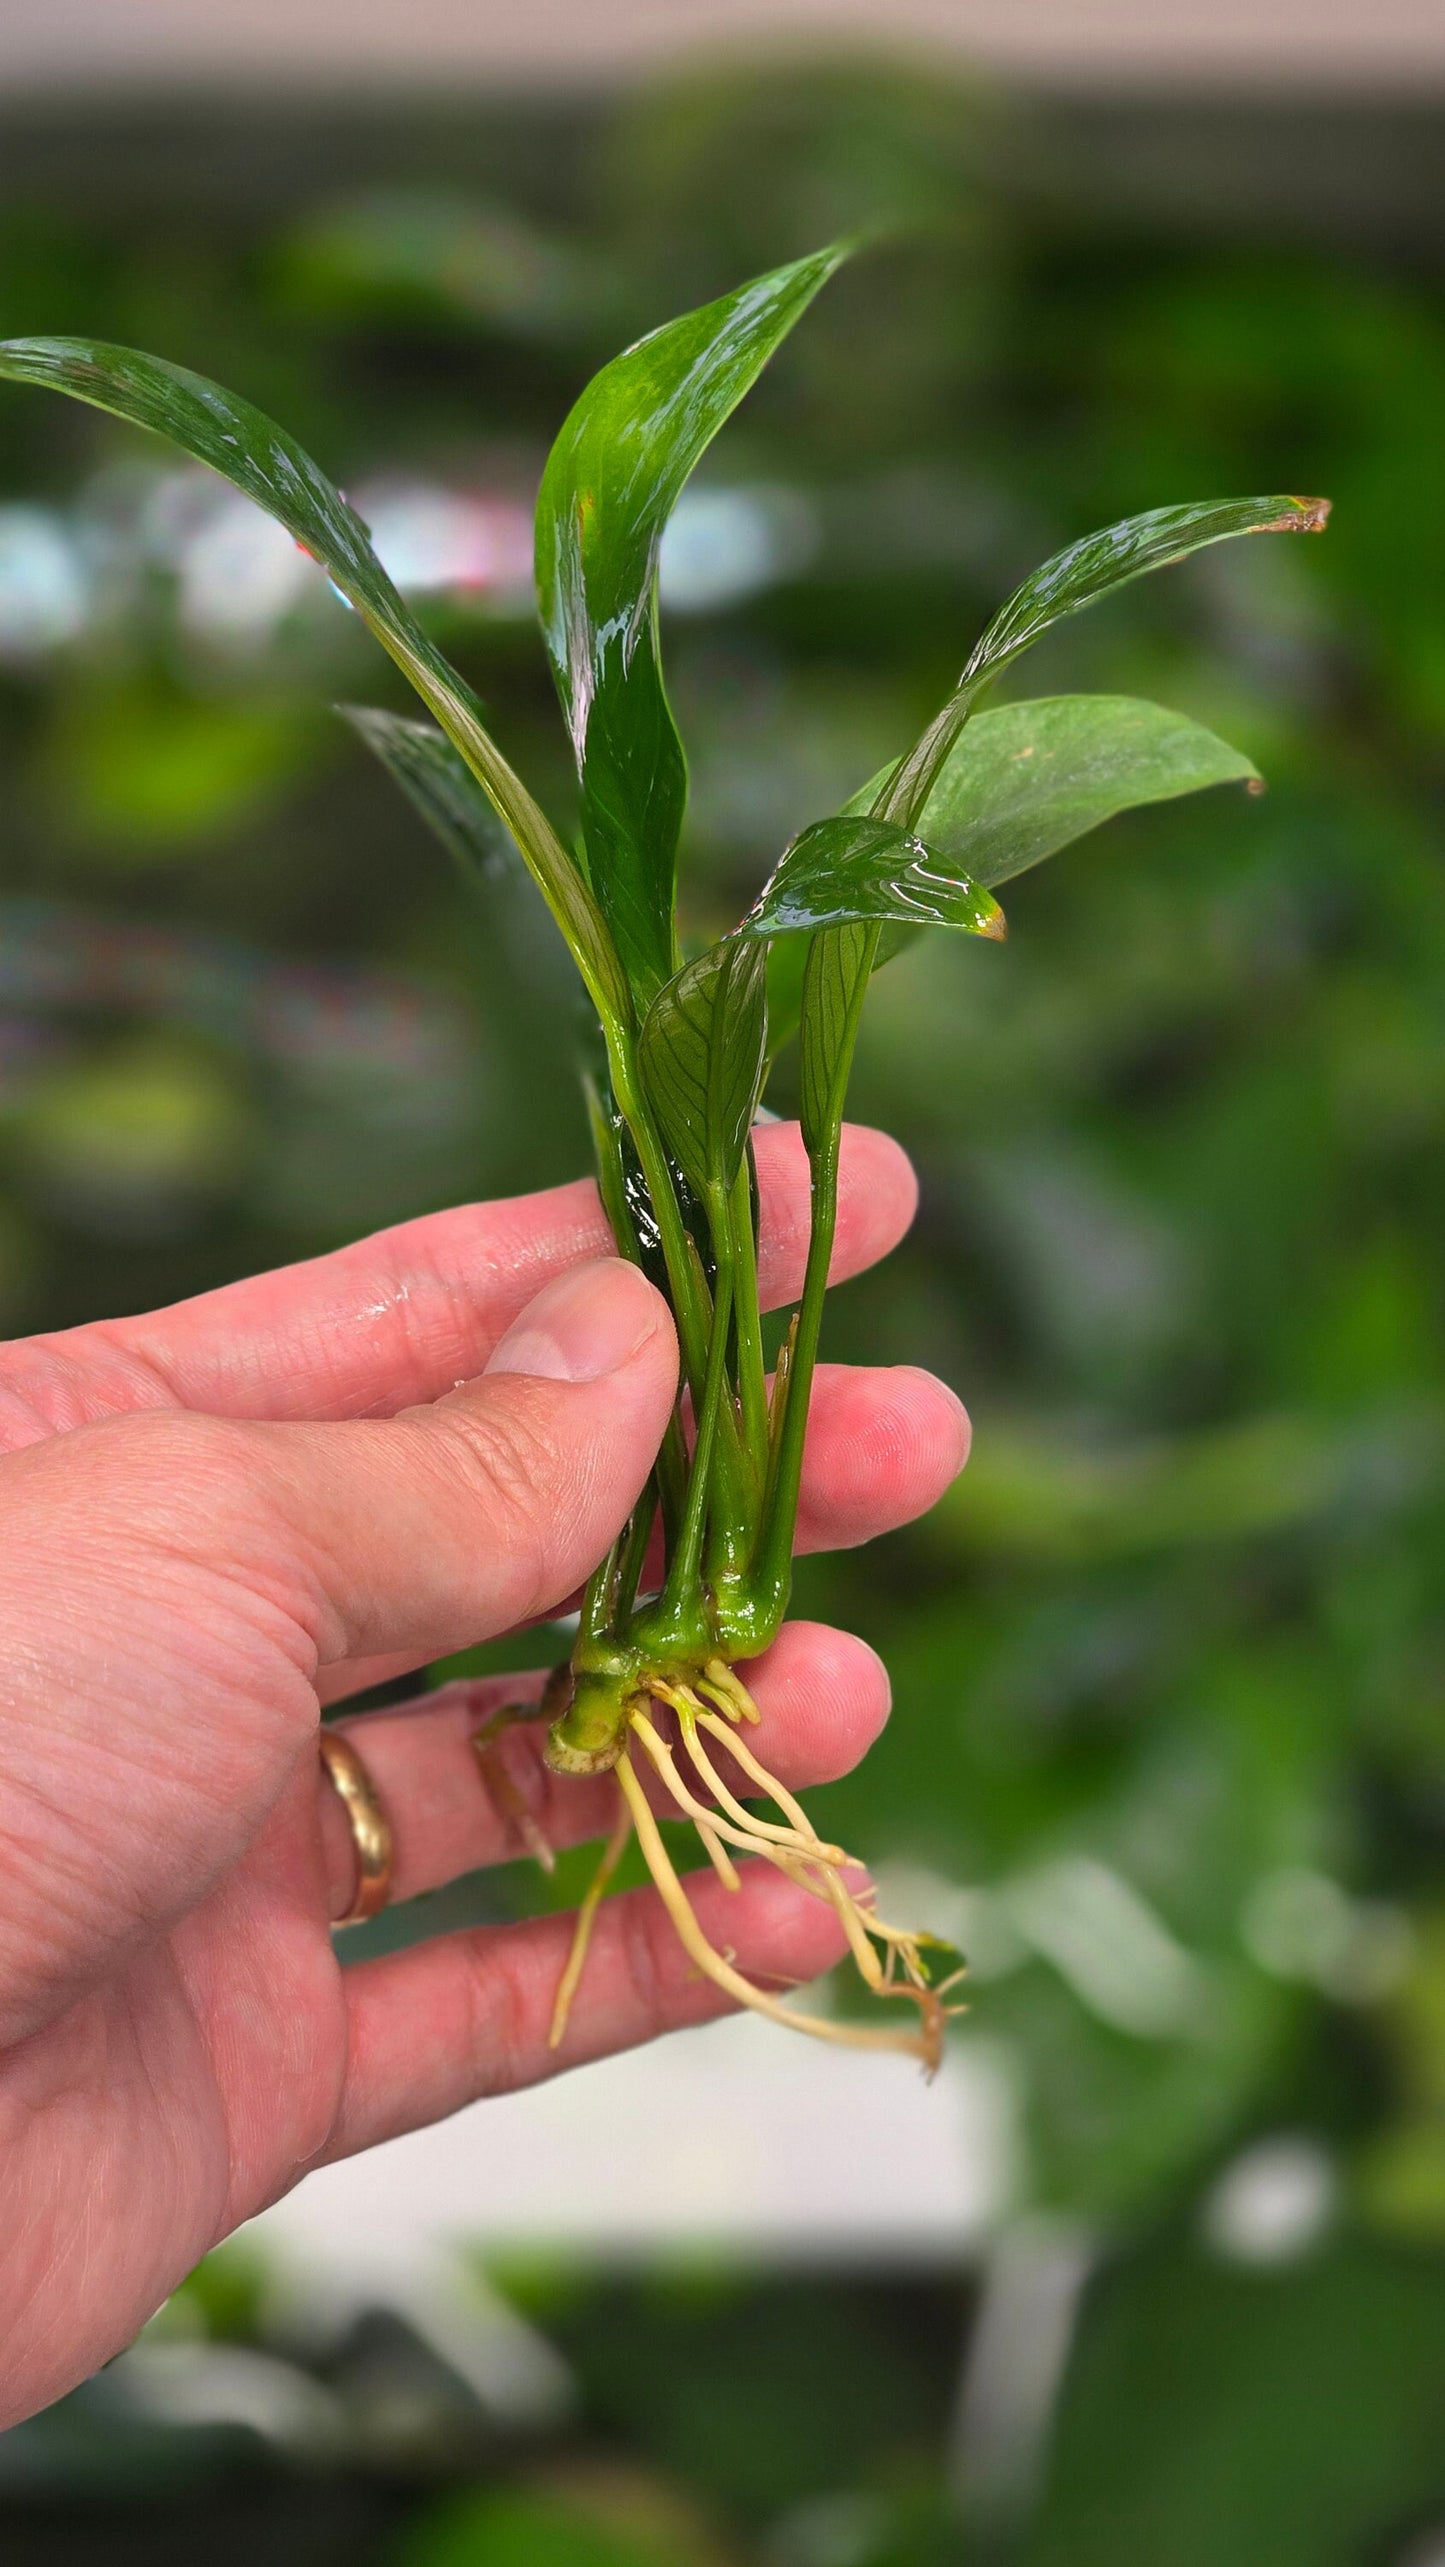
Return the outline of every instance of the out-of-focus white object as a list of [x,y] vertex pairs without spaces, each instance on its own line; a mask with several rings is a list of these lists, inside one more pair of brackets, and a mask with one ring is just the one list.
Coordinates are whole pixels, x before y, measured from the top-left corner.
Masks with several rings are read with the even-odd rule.
[[1015,2157],[1011,2090],[998,2055],[981,2041],[951,2051],[931,2088],[904,2061],[817,2047],[742,2016],[571,2073],[527,2091],[480,2103],[446,2121],[316,2172],[242,2231],[268,2276],[268,2314],[289,2341],[336,2342],[369,2307],[392,2310],[470,2386],[486,2411],[520,2426],[545,2425],[567,2410],[574,2393],[569,2373],[549,2342],[484,2281],[486,2254],[559,2250],[599,2262],[693,2249],[772,2261],[957,2263],[976,2248],[1006,2207]]
[[373,2284],[379,2299],[402,2277],[455,2247],[562,2247],[606,2256],[701,2245],[788,2258],[956,2258],[973,2247],[1001,2213],[1011,2179],[1013,2140],[1009,2087],[995,2052],[980,2040],[952,2049],[931,2088],[903,2061],[789,2040],[770,2026],[738,2017],[471,2108],[448,2121],[320,2171],[252,2223],[246,2234],[278,2266],[305,2262]]
[[199,637],[223,643],[261,643],[318,579],[317,569],[282,526],[243,496],[207,475],[203,503],[176,549],[179,615],[184,627]]
[[88,584],[81,556],[63,520],[52,511],[32,506],[0,507],[0,661],[22,662],[41,657],[76,637],[86,622],[89,603]]
[[1075,1853],[1015,1878],[1005,1892],[1009,1919],[1026,1941],[1058,1970],[1088,2009],[1118,2029],[1143,2039],[1176,2035],[1201,2014],[1207,1999],[1207,1977],[1202,1965],[1179,1945],[1155,1911],[1119,1872],[1090,1856]]
[[1305,1868],[1288,1868],[1265,1875],[1252,1889],[1241,1917],[1241,1935],[1252,1957],[1274,1976],[1311,1983],[1339,2002],[1367,2004],[1386,1996],[1403,1979],[1412,1958],[1413,1936],[1405,1911],[1385,1900],[1355,1900],[1331,1876]]
[[531,510],[500,492],[455,490],[419,479],[396,478],[361,487],[355,494],[357,510],[370,532],[376,554],[403,593],[454,592],[486,601],[498,609],[531,610],[534,547]]
[[664,609],[677,613],[706,613],[730,607],[804,570],[818,552],[822,533],[806,495],[774,484],[747,488],[704,487],[683,492],[662,536],[659,557],[659,597]]
[[1393,2567],[1445,2567],[1445,2526],[1437,2526],[1411,2541],[1395,2563]]
[[1233,2261],[1259,2266],[1281,2265],[1300,2257],[1321,2241],[1333,2223],[1338,2205],[1338,2181],[1331,2158],[1317,2140],[1305,2135],[1282,2134],[1254,2143],[1226,2168],[1207,2195],[1203,2212],[1203,2234],[1218,2253]]
[[336,2398],[319,2382],[288,2361],[248,2347],[160,2339],[131,2345],[108,2369],[107,2390],[133,2417],[173,2426],[239,2426],[300,2457],[343,2456],[350,2438],[345,2414]]
[[971,2336],[949,2456],[949,2476],[961,2519],[978,2532],[1001,2528],[1022,2515],[1034,2487],[1048,2429],[1073,2337],[1080,2299],[1093,2262],[1093,2245],[1083,2225],[1053,2216],[1033,2215],[1006,2229],[987,2258],[978,2317]]

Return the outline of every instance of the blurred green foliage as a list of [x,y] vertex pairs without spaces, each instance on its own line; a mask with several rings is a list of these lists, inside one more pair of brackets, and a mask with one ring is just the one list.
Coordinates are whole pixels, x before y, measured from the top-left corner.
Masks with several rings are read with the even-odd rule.
[[[1220,728],[1261,766],[1270,793],[1135,814],[1013,891],[1007,949],[936,939],[890,965],[866,1022],[855,1100],[914,1149],[924,1180],[918,1232],[888,1270],[838,1296],[829,1353],[937,1365],[970,1400],[978,1453],[928,1525],[802,1574],[798,1606],[865,1630],[894,1671],[896,1718],[861,1772],[817,1798],[817,1818],[913,1884],[975,1961],[971,2039],[1008,2060],[1024,2131],[1017,2209],[1077,2222],[1095,2254],[1049,2464],[1010,2521],[950,2520],[941,2484],[950,2330],[904,2292],[912,2349],[848,2293],[742,2294],[729,2314],[589,2286],[545,2323],[581,2379],[589,2432],[663,2494],[548,2485],[463,2496],[388,2552],[408,2567],[689,2557],[862,2567],[1018,2550],[1031,2567],[1128,2557],[1272,2567],[1434,2560],[1445,2506],[1445,1770],[1445,1222],[1439,1146],[1445,1097],[1445,543],[1438,494],[1445,374],[1439,243],[1343,245],[1209,214],[1153,221],[1070,182],[1067,123],[900,70],[696,77],[583,116],[479,112],[465,148],[401,142],[374,179],[258,145],[242,184],[209,195],[160,151],[88,211],[85,189],[0,182],[0,327],[133,339],[216,375],[283,417],[350,490],[401,478],[526,502],[550,434],[598,356],[688,301],[861,221],[894,228],[841,278],[718,448],[686,560],[664,639],[694,780],[687,894],[699,929],[736,917],[793,829],[840,801],[928,716],[1000,595],[1055,544],[1128,511],[1234,489],[1328,491],[1337,513],[1323,544],[1232,547],[1126,596],[1045,644],[1028,689],[1141,692]],[[197,492],[106,423],[16,397],[0,403],[0,501],[57,512],[91,599],[84,629],[0,667],[6,842],[0,901],[0,1298],[14,1330],[143,1305],[448,1198],[554,1181],[586,1163],[567,1050],[536,1027],[567,979],[544,920],[505,884],[486,926],[326,706],[387,682],[339,604],[307,589],[259,628],[189,625],[179,537]],[[430,600],[512,753],[570,820],[566,764],[539,643],[503,585]],[[1203,2208],[1249,2142],[1302,2133],[1326,2177],[1336,2235],[1269,2267]],[[124,928],[163,940],[167,970],[67,974],[55,953]]]

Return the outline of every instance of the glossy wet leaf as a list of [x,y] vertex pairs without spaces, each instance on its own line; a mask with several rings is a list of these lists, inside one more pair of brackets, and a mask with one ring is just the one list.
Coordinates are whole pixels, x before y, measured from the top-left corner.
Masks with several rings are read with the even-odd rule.
[[133,350],[84,339],[31,339],[0,343],[0,377],[58,391],[163,436],[223,476],[282,525],[317,560],[403,671],[453,742],[510,830],[574,954],[599,1009],[615,1018],[625,1013],[629,1000],[606,929],[581,875],[538,806],[489,736],[474,694],[418,625],[375,554],[360,518],[297,441],[259,410],[204,377]]
[[664,525],[693,467],[770,356],[846,253],[830,248],[764,276],[653,332],[602,370],[586,388],[555,441],[539,492],[536,540],[537,583],[545,639],[571,735],[583,792],[583,832],[590,880],[642,1005],[676,969],[674,899],[677,844],[686,797],[686,764],[663,687],[657,635],[657,560]]
[[971,654],[953,695],[890,780],[879,806],[890,816],[917,823],[935,780],[980,695],[1018,656],[1057,622],[1143,576],[1229,538],[1252,533],[1321,531],[1330,512],[1327,500],[1272,496],[1189,504],[1147,512],[1086,536],[1050,558],[1019,587],[995,616]]
[[761,1088],[766,1046],[766,947],[754,939],[729,937],[682,970],[658,994],[643,1024],[638,1055],[649,1098],[668,1146],[699,1195],[730,1186],[738,1173]]
[[[1014,877],[1124,810],[1177,798],[1225,782],[1259,783],[1252,761],[1207,729],[1164,707],[1132,698],[1078,695],[1038,699],[975,715],[951,750],[930,792],[918,826],[930,849],[965,868],[975,885],[992,886]],[[866,810],[888,779],[884,769],[854,800]]]
[[[1126,809],[1175,798],[1227,781],[1258,782],[1251,760],[1188,718],[1136,699],[1078,696],[1040,699],[975,715],[953,747],[935,781],[919,825],[932,869],[946,861],[980,893],[1030,867]],[[798,1030],[807,957],[795,938],[779,935],[769,960],[769,1041],[773,1057]],[[874,969],[911,943],[926,921],[899,908],[879,940]],[[853,798],[852,812],[868,814],[889,782],[891,770],[883,769]],[[986,912],[974,932],[990,933]]]
[[379,760],[450,855],[469,887],[482,889],[522,861],[515,841],[453,743],[436,726],[377,708],[341,706],[342,716]]
[[999,939],[1005,932],[1000,906],[950,857],[898,823],[863,814],[841,814],[808,827],[793,841],[743,925],[748,933],[767,936],[857,923],[894,922],[909,926],[942,925]]

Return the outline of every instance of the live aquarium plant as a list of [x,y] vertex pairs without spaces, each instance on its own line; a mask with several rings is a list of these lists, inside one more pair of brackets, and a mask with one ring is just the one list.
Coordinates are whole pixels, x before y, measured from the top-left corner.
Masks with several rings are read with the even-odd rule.
[[[979,710],[993,683],[1053,624],[1142,575],[1237,534],[1319,530],[1328,503],[1278,495],[1156,509],[1074,542],[1023,581],[972,648],[957,684],[918,741],[785,848],[744,918],[705,951],[689,951],[678,924],[677,875],[688,771],[663,682],[657,600],[659,547],[672,508],[711,440],[846,252],[834,246],[780,268],[653,332],[600,371],[567,417],[546,465],[536,512],[536,580],[542,630],[577,763],[581,828],[569,846],[494,742],[473,692],[407,610],[350,505],[282,428],[216,384],[147,354],[79,339],[13,341],[0,348],[0,375],[63,392],[166,436],[278,519],[323,568],[415,688],[431,721],[351,708],[350,721],[479,885],[505,845],[531,872],[575,960],[601,1036],[585,1080],[602,1197],[619,1251],[655,1278],[675,1315],[683,1363],[678,1404],[636,1512],[587,1585],[571,1660],[547,1687],[548,1761],[561,1775],[617,1774],[618,1821],[582,1910],[553,2025],[561,2039],[598,1903],[632,1831],[692,1961],[738,2003],[825,2039],[903,2049],[937,2064],[957,1959],[927,1936],[887,1924],[748,1740],[760,1718],[738,1666],[768,1647],[786,1612],[807,1418],[834,1238],[841,1125],[861,1012],[873,971],[926,926],[1002,938],[996,887],[1119,812],[1233,780],[1258,788],[1251,761],[1197,724],[1145,701],[1069,695]],[[874,2028],[802,2014],[748,1979],[706,1939],[661,1835],[643,1777],[654,1778],[730,1886],[739,1852],[763,1857],[835,1910],[867,1988],[912,2010],[907,2024]],[[757,1195],[749,1140],[774,1059],[795,1038],[812,1224],[803,1291],[769,1381],[759,1312]],[[759,1798],[741,1798],[718,1767],[729,1759]]]

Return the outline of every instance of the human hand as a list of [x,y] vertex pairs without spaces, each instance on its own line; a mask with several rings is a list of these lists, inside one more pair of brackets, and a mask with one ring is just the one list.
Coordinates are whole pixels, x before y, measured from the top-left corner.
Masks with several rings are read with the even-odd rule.
[[[677,1351],[667,1306],[636,1271],[614,1259],[594,1189],[585,1185],[448,1212],[163,1312],[0,1348],[0,1776],[0,2424],[34,2411],[121,2347],[205,2251],[315,2166],[493,2094],[726,2010],[688,1964],[652,1890],[607,1903],[565,2043],[550,2053],[547,2026],[573,1923],[560,1915],[438,1938],[340,1972],[329,1930],[354,1897],[353,1840],[317,1754],[320,1706],[559,1608],[604,1552],[644,1484],[676,1389]],[[931,1504],[963,1463],[968,1427],[953,1396],[921,1371],[829,1368],[817,1377],[799,1542],[840,1548],[907,1520]],[[394,1896],[403,1899],[519,1851],[513,1826],[484,1790],[471,1740],[493,1710],[541,1678],[467,1683],[346,1721],[395,1832]],[[861,1641],[799,1622],[750,1671],[774,1769],[795,1787],[847,1770],[887,1717],[885,1671]],[[734,1895],[710,1875],[689,1885],[704,1923],[750,1973],[805,1980],[838,1957],[836,1919],[766,1866],[751,1865]],[[896,1244],[914,1210],[912,1171],[884,1135],[846,1133],[835,1277],[860,1271]],[[807,1167],[794,1126],[759,1132],[763,1288],[774,1304],[796,1297],[806,1245]],[[614,1786],[551,1776],[537,1728],[510,1728],[495,1745],[513,1788],[556,1845],[599,1837],[611,1823]]]

